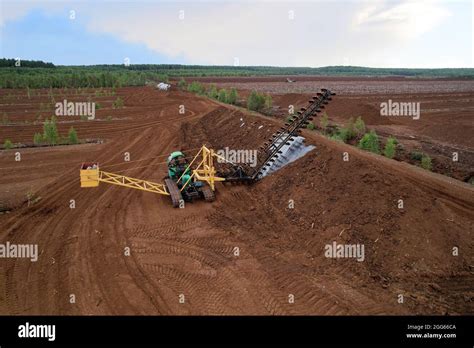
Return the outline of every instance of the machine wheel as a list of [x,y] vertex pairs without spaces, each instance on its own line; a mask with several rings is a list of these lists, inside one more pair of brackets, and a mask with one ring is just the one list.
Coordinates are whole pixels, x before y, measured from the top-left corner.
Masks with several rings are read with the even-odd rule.
[[177,185],[173,180],[168,178],[169,179],[165,179],[165,184],[170,195],[172,202],[173,207],[178,208],[182,199],[182,195]]
[[204,197],[205,201],[209,202],[213,202],[215,199],[215,193],[212,191],[210,186],[206,184],[201,189],[201,191]]

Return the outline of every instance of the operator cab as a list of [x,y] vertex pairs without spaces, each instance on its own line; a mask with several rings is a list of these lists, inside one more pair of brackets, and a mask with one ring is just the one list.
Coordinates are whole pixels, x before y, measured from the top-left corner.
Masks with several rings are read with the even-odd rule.
[[81,170],[87,170],[98,169],[99,167],[97,162],[83,162],[81,166]]
[[201,191],[204,186],[204,183],[200,181],[192,180],[192,171],[184,153],[180,151],[174,151],[168,158],[168,174],[169,178],[173,180],[181,191],[182,195],[185,201],[190,201],[201,196],[202,195]]

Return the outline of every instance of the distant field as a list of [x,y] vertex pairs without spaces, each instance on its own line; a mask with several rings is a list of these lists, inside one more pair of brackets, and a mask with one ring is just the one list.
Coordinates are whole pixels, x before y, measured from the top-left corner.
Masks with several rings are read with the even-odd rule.
[[361,77],[337,77],[299,76],[290,76],[294,83],[288,83],[285,77],[261,77],[245,78],[241,77],[215,78],[210,77],[200,78],[193,78],[204,83],[213,83],[220,87],[226,88],[233,87],[238,89],[253,90],[269,93],[313,93],[319,89],[324,87],[338,92],[338,94],[394,94],[443,93],[470,92],[474,91],[474,80],[466,79],[430,78],[384,77],[373,78]]

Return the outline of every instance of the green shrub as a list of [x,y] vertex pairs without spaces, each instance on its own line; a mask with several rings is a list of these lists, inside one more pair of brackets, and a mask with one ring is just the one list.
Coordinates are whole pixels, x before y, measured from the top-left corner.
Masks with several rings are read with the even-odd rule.
[[423,153],[415,151],[410,153],[410,157],[412,160],[421,161],[422,157],[423,157]]
[[193,81],[192,83],[188,85],[188,91],[194,93],[201,95],[205,93],[205,87],[200,83],[196,81]]
[[34,144],[39,144],[43,142],[43,138],[42,134],[38,133],[35,133],[34,136],[33,140]]
[[272,99],[271,95],[267,94],[265,97],[265,108],[271,108],[272,106]]
[[221,89],[218,94],[218,100],[221,102],[226,102],[227,100],[227,94],[225,89]]
[[52,145],[58,144],[57,143],[59,139],[59,135],[56,124],[56,118],[53,116],[50,120],[46,119],[43,125],[43,140]]
[[247,100],[247,108],[250,110],[255,111],[259,111],[264,108],[265,104],[266,104],[267,100],[266,96],[258,93],[254,90],[255,91],[252,91]]
[[113,104],[113,108],[118,108],[116,109],[123,107],[124,105],[123,99],[121,97],[117,97],[117,99],[115,100]]
[[28,206],[29,206],[38,202],[41,198],[42,197],[38,196],[30,189],[26,194],[26,197],[28,202]]
[[198,88],[197,88],[199,84],[199,83],[200,82],[195,81],[191,82],[188,86],[188,92],[196,93]]
[[350,131],[346,128],[340,128],[335,135],[342,141],[345,143],[349,140],[350,140]]
[[339,133],[337,133],[332,135],[328,138],[335,141],[344,142],[344,141],[341,137]]
[[380,153],[379,146],[379,142],[378,137],[375,131],[371,130],[370,132],[365,134],[362,138],[359,143],[359,148],[378,154]]
[[212,85],[208,91],[207,95],[209,95],[207,96],[214,99],[218,99],[219,94],[217,89],[215,85]]
[[79,142],[76,130],[72,127],[69,129],[68,136],[68,142],[71,144],[77,144]]
[[357,134],[357,136],[359,136],[363,135],[366,131],[365,123],[364,122],[361,117],[360,115],[356,120],[354,126],[354,130]]
[[237,101],[238,95],[237,90],[234,88],[233,87],[227,95],[227,101],[225,101],[229,104],[231,104],[235,105]]
[[186,89],[186,85],[187,85],[185,80],[183,79],[185,78],[181,78],[181,79],[178,83],[178,88],[183,89],[183,90]]
[[97,110],[101,109],[102,106],[101,105],[98,101],[96,104],[95,102],[95,109]]
[[351,117],[348,121],[348,122],[344,130],[346,138],[346,141],[350,140],[356,137],[357,136],[357,132],[355,128],[354,119]]
[[110,115],[106,117],[107,122],[108,121],[111,121],[112,120],[112,116]]
[[390,158],[394,158],[396,153],[397,141],[394,137],[390,136],[387,141],[385,145],[384,152],[383,152],[385,157]]
[[328,125],[328,116],[326,112],[325,111],[322,115],[320,122],[320,126],[324,133],[326,133]]
[[312,130],[316,129],[315,128],[315,126],[313,122],[309,122],[306,128]]
[[338,139],[346,143],[350,140],[356,137],[357,133],[354,129],[354,122],[353,118],[350,118],[346,126],[341,128],[337,130],[336,135]]
[[13,143],[10,141],[12,140],[6,139],[3,146],[5,150],[6,149],[7,150],[13,148]]
[[429,155],[423,154],[422,158],[421,159],[421,166],[423,169],[430,170],[432,169],[432,161]]

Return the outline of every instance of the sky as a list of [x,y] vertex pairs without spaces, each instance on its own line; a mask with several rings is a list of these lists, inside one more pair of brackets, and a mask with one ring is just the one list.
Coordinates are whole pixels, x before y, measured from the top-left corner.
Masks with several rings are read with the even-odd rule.
[[116,64],[168,64],[291,66],[317,67],[339,65],[402,68],[447,68],[474,67],[474,4],[474,0],[382,0],[246,1],[218,1],[100,0],[66,1],[44,0],[34,1],[0,0],[0,57],[41,60],[63,65]]

